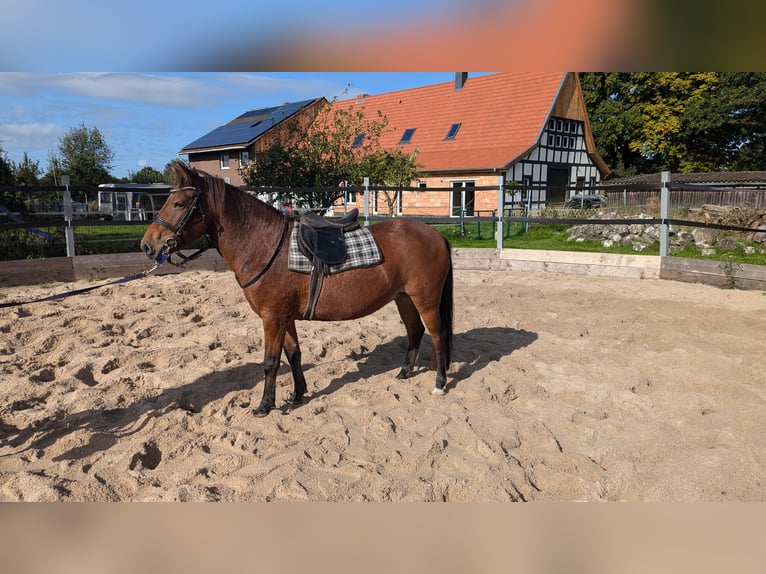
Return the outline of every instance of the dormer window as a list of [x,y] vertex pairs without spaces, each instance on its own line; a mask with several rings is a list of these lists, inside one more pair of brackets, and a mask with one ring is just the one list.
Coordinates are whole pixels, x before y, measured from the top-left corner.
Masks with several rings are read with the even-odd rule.
[[414,134],[416,130],[416,128],[409,128],[404,130],[403,134],[399,142],[397,143],[402,144],[410,143]]
[[458,123],[454,123],[450,128],[445,138],[445,140],[454,140],[462,124]]

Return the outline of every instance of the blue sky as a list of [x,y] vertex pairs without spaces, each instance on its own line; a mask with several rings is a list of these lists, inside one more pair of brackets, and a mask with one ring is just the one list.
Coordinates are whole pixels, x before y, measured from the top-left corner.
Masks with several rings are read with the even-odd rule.
[[211,72],[199,73],[86,73],[0,72],[0,145],[11,160],[19,162],[25,152],[45,170],[48,165],[48,151],[56,151],[61,137],[67,130],[82,125],[98,128],[115,153],[115,165],[111,173],[119,179],[146,166],[162,170],[181,148],[216,127],[226,123],[246,110],[317,97],[353,97],[361,93],[375,94],[454,80],[454,72],[322,72],[250,73]]

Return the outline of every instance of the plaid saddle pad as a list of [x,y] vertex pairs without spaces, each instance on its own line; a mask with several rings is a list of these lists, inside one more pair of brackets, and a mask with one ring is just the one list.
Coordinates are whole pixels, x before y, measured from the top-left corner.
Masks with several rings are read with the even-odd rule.
[[[374,238],[367,227],[361,227],[354,231],[343,234],[346,246],[346,259],[342,262],[328,267],[327,274],[334,274],[353,269],[371,267],[380,264],[383,260],[382,254]],[[312,261],[301,252],[298,243],[298,224],[292,229],[289,245],[289,255],[288,268],[292,271],[302,273],[311,273],[313,266]]]

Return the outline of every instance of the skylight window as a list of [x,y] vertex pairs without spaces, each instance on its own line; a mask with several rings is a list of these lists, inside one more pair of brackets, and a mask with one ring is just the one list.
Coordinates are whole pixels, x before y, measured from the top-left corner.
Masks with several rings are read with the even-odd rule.
[[365,133],[360,133],[362,134],[357,135],[353,141],[351,145],[352,148],[356,148],[360,146],[365,137]]
[[461,123],[454,123],[450,128],[445,138],[445,140],[454,140],[461,126]]
[[404,132],[399,142],[397,143],[401,144],[410,143],[414,134],[416,130],[416,128],[409,128],[404,131]]

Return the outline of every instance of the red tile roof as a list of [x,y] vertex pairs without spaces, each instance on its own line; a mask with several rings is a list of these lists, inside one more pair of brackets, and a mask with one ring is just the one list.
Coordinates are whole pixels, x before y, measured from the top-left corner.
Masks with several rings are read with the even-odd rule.
[[[389,125],[381,140],[382,148],[396,148],[405,129],[416,128],[410,144],[400,144],[404,151],[419,150],[417,158],[421,171],[445,171],[503,169],[516,160],[536,144],[566,77],[566,73],[514,73],[469,77],[461,90],[456,90],[454,81],[417,88],[367,96],[359,103],[360,97],[336,102],[335,106],[350,107],[364,107],[366,117],[373,117],[372,111],[380,111],[389,119]],[[462,124],[454,140],[444,141],[448,132],[454,123]]]

